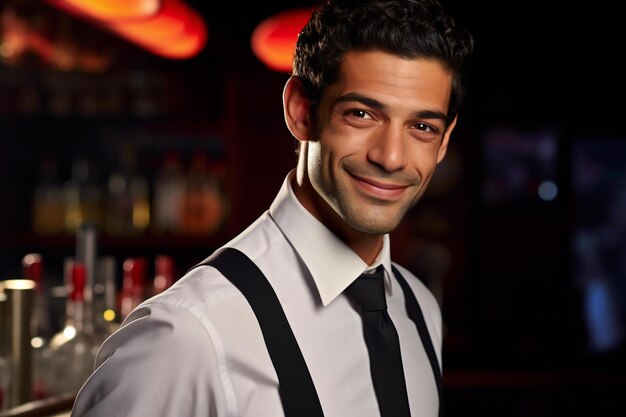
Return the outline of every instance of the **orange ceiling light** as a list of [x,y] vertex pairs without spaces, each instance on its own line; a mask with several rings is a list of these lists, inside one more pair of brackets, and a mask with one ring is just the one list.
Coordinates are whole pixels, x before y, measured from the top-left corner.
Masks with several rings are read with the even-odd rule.
[[191,57],[199,52],[205,44],[207,39],[207,31],[205,23],[201,16],[181,0],[162,0],[162,7],[158,14],[150,18],[137,21],[120,21],[109,24],[109,28],[152,52],[165,57],[179,59]]
[[94,18],[100,20],[116,20],[146,18],[154,15],[158,12],[161,5],[161,0],[48,0],[48,3],[65,10],[74,14],[79,14],[89,18]]
[[292,67],[292,61],[296,43],[299,34],[306,24],[311,16],[312,12],[311,8],[297,9],[284,11],[261,22],[255,29],[252,34],[251,41],[251,47],[254,54],[266,65],[271,69],[276,71],[287,72],[291,71]]
[[[158,0],[159,6],[157,12],[150,15],[132,19],[122,18],[109,19],[102,15],[89,15],[90,20],[145,49],[160,56],[172,59],[181,59],[190,58],[199,53],[205,45],[208,37],[208,31],[204,19],[183,0]],[[126,1],[130,4],[137,3],[141,0],[117,0],[111,3],[121,3]],[[92,0],[71,0],[75,4],[80,2],[92,4]],[[52,0],[50,4],[65,3],[70,0]],[[73,12],[66,7],[61,7],[68,11]],[[112,0],[104,0],[101,2],[108,2]],[[81,11],[80,15],[85,16]]]

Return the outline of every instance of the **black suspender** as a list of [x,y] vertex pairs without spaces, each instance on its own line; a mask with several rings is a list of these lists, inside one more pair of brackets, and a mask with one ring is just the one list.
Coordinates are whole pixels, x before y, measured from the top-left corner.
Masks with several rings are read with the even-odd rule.
[[437,359],[436,352],[432,343],[424,318],[421,308],[413,292],[402,275],[393,265],[392,269],[396,278],[400,284],[404,293],[406,309],[410,318],[415,324],[418,330],[419,335],[432,368],[438,393],[439,401],[439,416],[442,417],[443,402],[442,373]]
[[[279,380],[279,392],[286,417],[323,417],[323,412],[314,385],[302,354],[277,297],[268,281],[260,270],[244,253],[232,248],[225,248],[221,253],[198,265],[212,265],[240,290],[252,308],[259,323],[271,359]],[[441,373],[434,348],[419,304],[406,281],[394,266],[393,271],[404,292],[408,315],[415,324],[432,367],[439,396],[439,416],[442,416],[442,392]]]
[[279,391],[284,411],[286,417],[324,417],[317,393],[300,349],[278,299],[271,286],[261,271],[246,255],[239,251],[231,248],[226,249],[206,263],[215,267],[234,285],[238,288],[245,297],[252,308],[259,323],[265,342],[279,381]]

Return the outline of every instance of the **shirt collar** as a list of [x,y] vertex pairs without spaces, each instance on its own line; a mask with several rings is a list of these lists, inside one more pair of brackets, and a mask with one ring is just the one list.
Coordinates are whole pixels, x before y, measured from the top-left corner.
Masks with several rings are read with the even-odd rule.
[[383,247],[375,262],[369,266],[350,248],[302,206],[295,195],[291,186],[292,171],[287,175],[279,192],[269,210],[271,216],[279,228],[297,252],[308,269],[316,285],[322,303],[325,307],[331,302],[361,274],[382,264],[385,269],[385,278],[387,291],[392,292],[390,249],[389,235],[384,236]]

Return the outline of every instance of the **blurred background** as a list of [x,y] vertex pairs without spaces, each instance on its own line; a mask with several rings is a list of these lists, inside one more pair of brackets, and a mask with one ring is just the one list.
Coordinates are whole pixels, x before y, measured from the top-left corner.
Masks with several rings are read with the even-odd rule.
[[[303,0],[270,0],[248,4],[194,0],[111,0],[107,2],[68,0],[0,0],[0,280],[32,275],[26,256],[36,254],[43,267],[36,278],[48,299],[49,335],[62,332],[67,323],[66,307],[72,275],[71,263],[85,254],[84,224],[89,224],[97,246],[88,249],[100,260],[109,259],[107,273],[87,277],[87,284],[110,282],[115,289],[107,302],[112,326],[124,317],[123,307],[166,287],[257,218],[268,207],[288,171],[295,166],[294,142],[283,123],[281,93],[290,71],[280,63],[315,2]],[[622,416],[626,387],[626,134],[624,130],[626,50],[621,43],[626,6],[615,2],[471,2],[448,0],[442,2],[458,25],[474,34],[477,49],[470,68],[468,97],[462,108],[449,151],[424,197],[392,236],[393,257],[425,281],[441,303],[444,319],[444,377],[447,416]],[[130,302],[132,274],[144,288]]]

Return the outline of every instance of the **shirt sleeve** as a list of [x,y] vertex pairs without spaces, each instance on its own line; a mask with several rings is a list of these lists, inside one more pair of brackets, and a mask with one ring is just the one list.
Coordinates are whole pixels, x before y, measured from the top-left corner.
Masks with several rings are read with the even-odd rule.
[[228,415],[226,401],[215,346],[205,326],[188,310],[176,305],[160,303],[148,303],[135,310],[118,331],[108,338],[99,351],[96,361],[96,369],[80,390],[71,413],[71,417],[182,417],[203,416],[220,417]]

